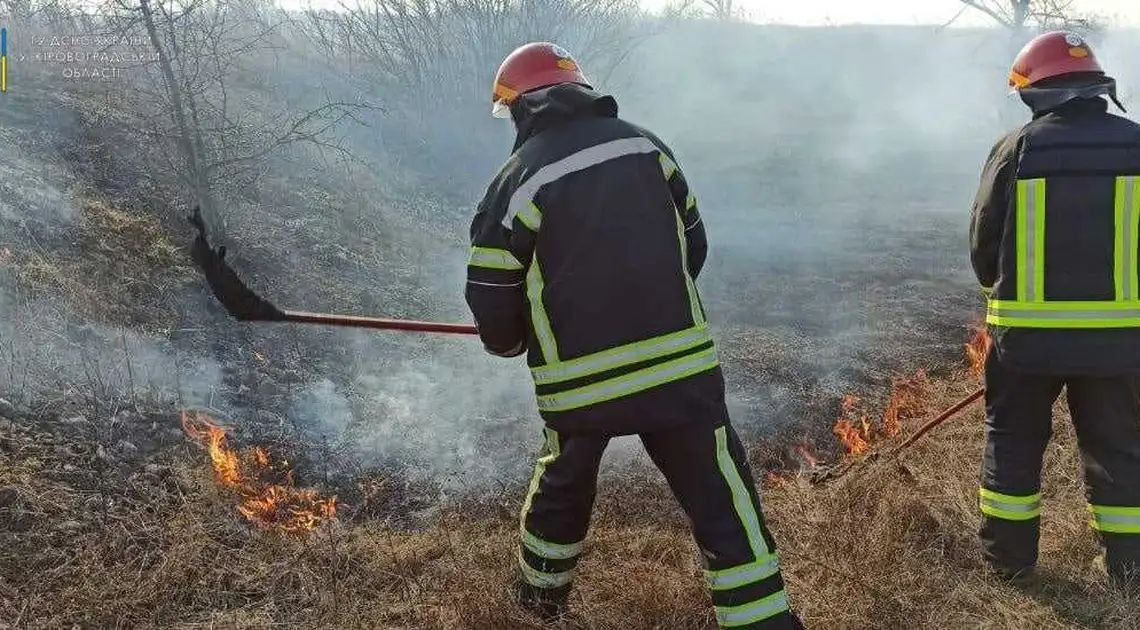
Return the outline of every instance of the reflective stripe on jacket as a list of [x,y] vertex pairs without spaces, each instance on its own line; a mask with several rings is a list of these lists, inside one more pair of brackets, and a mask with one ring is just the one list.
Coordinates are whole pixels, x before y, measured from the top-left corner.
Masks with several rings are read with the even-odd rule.
[[525,137],[491,183],[473,221],[466,296],[488,350],[497,351],[525,342],[539,407],[545,417],[623,398],[717,368],[719,363],[695,283],[706,254],[705,235],[695,199],[670,149],[650,132],[617,118],[613,99],[579,86],[560,85],[523,96],[518,107],[531,117],[518,126]]
[[1140,124],[1107,112],[1107,103],[1100,98],[1071,102],[1052,112],[1039,115],[1021,129],[1000,140],[991,152],[975,202],[971,227],[971,257],[980,285],[994,287],[987,301],[987,321],[992,327],[999,356],[1016,369],[1085,375],[1134,373],[1140,371],[1140,283],[1137,266],[1140,259]]

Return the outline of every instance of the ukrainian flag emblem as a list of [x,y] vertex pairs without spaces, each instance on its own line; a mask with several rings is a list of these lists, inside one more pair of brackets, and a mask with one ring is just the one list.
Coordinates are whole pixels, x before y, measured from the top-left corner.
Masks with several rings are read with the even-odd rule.
[[8,66],[7,45],[7,31],[6,27],[0,27],[0,92],[7,92],[7,70]]

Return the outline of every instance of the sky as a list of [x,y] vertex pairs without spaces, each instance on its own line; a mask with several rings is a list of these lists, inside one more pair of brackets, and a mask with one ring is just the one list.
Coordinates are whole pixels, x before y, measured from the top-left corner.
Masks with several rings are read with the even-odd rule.
[[[957,0],[802,0],[798,2],[775,2],[771,0],[736,0],[756,21],[816,25],[831,23],[942,24],[948,22],[962,11],[963,4]],[[1087,12],[1116,17],[1121,22],[1140,24],[1140,3],[1135,0],[1074,0],[1072,7],[1076,12]],[[964,26],[988,25],[993,21],[982,13],[972,9],[966,9],[954,24]],[[642,0],[647,7],[663,6],[666,0]]]
[[[898,24],[944,24],[962,12],[954,24],[960,26],[985,26],[993,23],[988,17],[972,9],[961,12],[963,5],[956,0],[735,0],[753,21],[811,25],[865,23]],[[1119,24],[1140,26],[1140,0],[1073,0],[1072,8],[1079,12],[1089,12],[1111,17]],[[278,0],[278,4],[289,9],[309,7],[320,8],[335,8],[341,4],[341,0]],[[642,5],[651,10],[659,10],[674,0],[641,0]]]

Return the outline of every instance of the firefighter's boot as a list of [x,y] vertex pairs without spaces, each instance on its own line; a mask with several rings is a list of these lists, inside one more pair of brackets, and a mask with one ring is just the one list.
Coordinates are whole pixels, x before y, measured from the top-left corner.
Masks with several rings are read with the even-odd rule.
[[538,616],[545,622],[553,622],[561,619],[568,613],[568,599],[571,588],[570,584],[553,588],[541,588],[531,585],[520,579],[514,583],[514,596],[516,604],[521,608]]

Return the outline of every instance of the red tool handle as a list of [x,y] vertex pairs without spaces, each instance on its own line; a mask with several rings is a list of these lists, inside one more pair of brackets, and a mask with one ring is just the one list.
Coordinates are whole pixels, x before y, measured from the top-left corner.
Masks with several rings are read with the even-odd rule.
[[296,311],[283,311],[284,321],[303,323],[378,329],[403,330],[410,331],[477,335],[479,330],[473,325],[452,323],[432,322],[398,319],[337,315]]
[[894,450],[897,453],[910,446],[926,433],[943,422],[954,416],[975,401],[981,398],[985,392],[984,388],[980,387],[944,411],[932,420],[926,423]]

